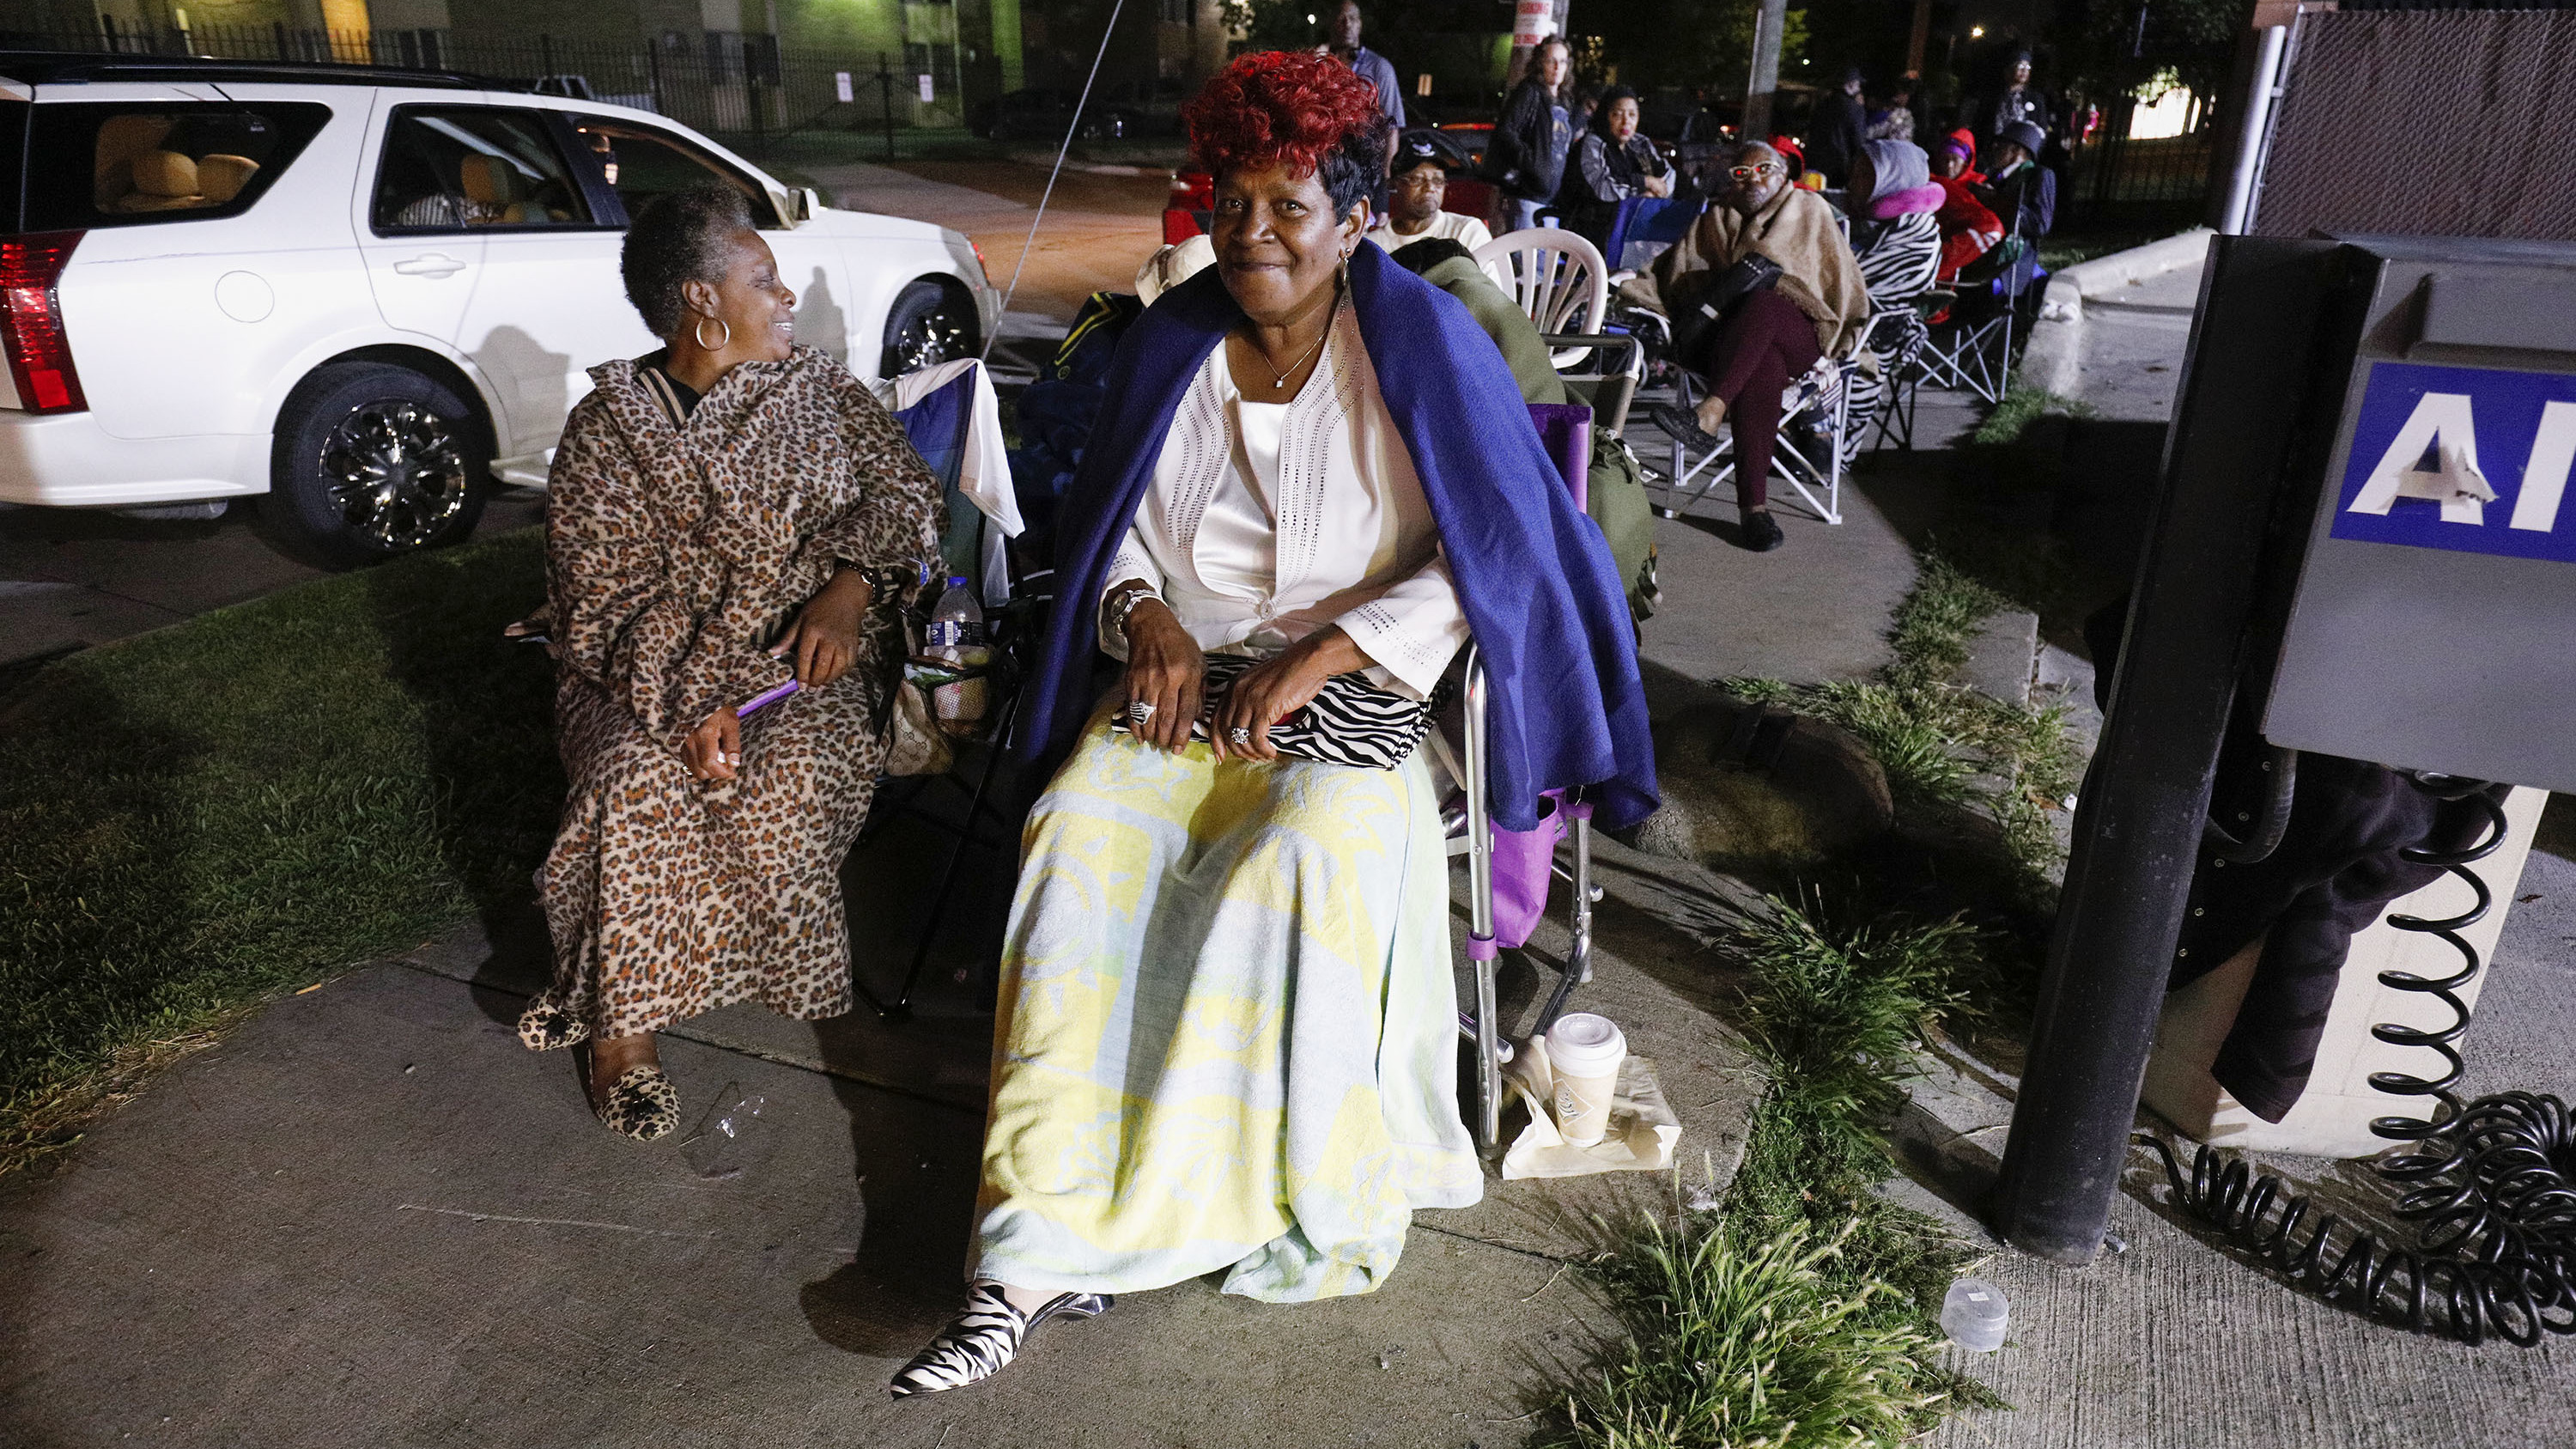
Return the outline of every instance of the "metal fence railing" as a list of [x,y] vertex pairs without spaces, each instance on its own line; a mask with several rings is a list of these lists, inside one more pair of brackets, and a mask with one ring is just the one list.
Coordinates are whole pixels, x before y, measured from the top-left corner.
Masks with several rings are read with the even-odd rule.
[[2135,106],[2125,105],[2105,122],[2102,137],[2076,150],[2070,159],[2062,191],[2061,211],[2075,224],[2092,227],[2130,222],[2151,223],[2197,214],[2207,203],[2213,143],[2208,125],[2184,136],[2137,139],[2127,135]]
[[285,26],[143,30],[104,19],[98,32],[0,31],[0,47],[306,63],[371,64],[467,73],[507,86],[581,96],[657,112],[706,132],[756,135],[820,127],[864,130],[959,127],[968,121],[960,52],[952,33],[906,43],[901,52],[839,53],[782,51],[775,36],[718,32],[629,43],[565,39],[551,36],[461,37],[448,30],[325,31]]

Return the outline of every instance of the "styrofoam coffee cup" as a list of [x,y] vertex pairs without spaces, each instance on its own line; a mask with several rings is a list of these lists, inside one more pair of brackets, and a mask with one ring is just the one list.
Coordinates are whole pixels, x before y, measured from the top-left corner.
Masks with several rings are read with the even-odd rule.
[[1554,1078],[1553,1109],[1562,1138],[1571,1145],[1588,1146],[1598,1143],[1605,1134],[1620,1066],[1627,1052],[1621,1028],[1604,1017],[1587,1013],[1571,1013],[1559,1018],[1546,1036],[1549,1064]]

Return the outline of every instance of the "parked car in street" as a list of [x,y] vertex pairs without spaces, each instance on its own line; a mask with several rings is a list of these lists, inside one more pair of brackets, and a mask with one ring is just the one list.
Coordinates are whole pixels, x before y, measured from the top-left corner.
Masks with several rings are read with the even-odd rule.
[[873,378],[976,351],[995,323],[999,301],[968,238],[926,222],[829,209],[813,191],[789,188],[710,139],[651,113],[573,97],[495,91],[469,77],[368,67],[210,62],[151,57],[0,52],[0,390],[0,500],[35,505],[136,506],[256,495],[318,554],[348,565],[462,538],[472,530],[492,480],[541,486],[568,409],[588,390],[587,368],[658,346],[625,298],[618,260],[628,217],[652,197],[711,179],[743,192],[798,301],[798,336]]

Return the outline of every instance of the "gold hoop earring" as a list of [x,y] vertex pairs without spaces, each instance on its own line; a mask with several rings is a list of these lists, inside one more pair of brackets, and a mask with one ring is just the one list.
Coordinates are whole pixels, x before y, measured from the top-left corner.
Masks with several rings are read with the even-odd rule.
[[[701,318],[692,329],[692,338],[703,351],[719,352],[729,345],[731,336],[729,323],[720,318]],[[715,320],[723,331],[722,339],[716,344],[707,344],[703,337],[703,328],[707,320]]]

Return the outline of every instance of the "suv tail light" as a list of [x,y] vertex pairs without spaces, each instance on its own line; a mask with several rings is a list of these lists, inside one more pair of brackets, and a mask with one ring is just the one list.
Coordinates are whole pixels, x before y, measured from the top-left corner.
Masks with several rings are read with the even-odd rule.
[[22,409],[37,413],[86,412],[86,401],[76,372],[60,310],[56,284],[83,232],[69,231],[0,239],[0,349],[4,347]]

